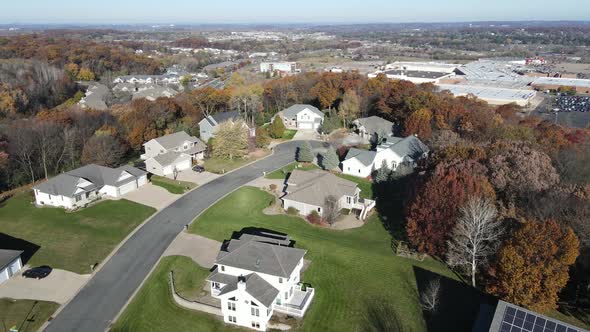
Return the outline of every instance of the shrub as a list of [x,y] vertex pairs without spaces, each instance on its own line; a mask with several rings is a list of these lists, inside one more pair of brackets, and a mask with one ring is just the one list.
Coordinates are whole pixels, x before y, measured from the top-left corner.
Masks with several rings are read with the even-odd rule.
[[259,127],[257,128],[256,129],[256,135],[255,139],[256,147],[259,148],[265,148],[270,144],[271,138],[268,133],[268,132],[265,128]]
[[307,216],[307,220],[311,223],[313,224],[320,225],[322,224],[322,219],[318,212],[314,210]]
[[293,215],[297,215],[299,214],[299,210],[293,207],[289,207],[286,212],[288,213],[286,214]]
[[276,184],[275,184],[270,184],[269,187],[270,190],[274,192],[275,190],[276,192],[277,186]]

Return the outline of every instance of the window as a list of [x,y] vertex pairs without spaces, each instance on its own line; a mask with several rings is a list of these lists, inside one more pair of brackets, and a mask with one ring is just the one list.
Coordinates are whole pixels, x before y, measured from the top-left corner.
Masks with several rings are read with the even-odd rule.
[[236,317],[234,316],[228,316],[229,323],[230,322],[236,323],[237,321]]
[[279,283],[283,283],[283,279],[281,278],[279,278]]
[[252,307],[251,310],[251,315],[254,316],[259,317],[260,315],[259,309],[257,308]]
[[361,170],[359,168],[358,173],[361,173]]
[[187,150],[188,149],[188,145],[185,144],[183,148],[185,149],[183,150]]
[[225,271],[225,267],[224,266],[220,266],[220,269],[223,273]]
[[284,295],[284,299],[287,300],[289,296],[289,292],[285,292]]
[[260,324],[257,322],[252,322],[252,328],[260,328]]
[[347,204],[351,204],[351,197],[349,196],[347,196]]
[[76,195],[75,197],[75,201],[78,202],[82,199],[81,196],[82,195]]
[[321,212],[321,208],[319,206],[317,209],[317,212]]
[[233,302],[228,302],[228,310],[232,311],[236,311],[236,304]]

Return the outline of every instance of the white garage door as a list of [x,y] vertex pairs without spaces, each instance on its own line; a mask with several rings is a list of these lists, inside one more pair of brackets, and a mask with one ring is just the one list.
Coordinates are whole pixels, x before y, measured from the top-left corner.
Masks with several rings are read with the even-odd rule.
[[147,176],[145,175],[140,177],[139,177],[137,181],[138,182],[138,186],[141,186],[147,183]]
[[136,189],[137,188],[137,184],[136,181],[131,181],[131,182],[121,186],[121,187],[118,188],[118,193],[119,195],[123,195],[132,191]]
[[177,169],[177,170],[182,171],[190,168],[191,166],[191,160],[189,159],[184,161],[183,161],[179,163],[176,165]]
[[313,129],[313,123],[309,122],[300,122],[299,124],[299,128],[302,129]]

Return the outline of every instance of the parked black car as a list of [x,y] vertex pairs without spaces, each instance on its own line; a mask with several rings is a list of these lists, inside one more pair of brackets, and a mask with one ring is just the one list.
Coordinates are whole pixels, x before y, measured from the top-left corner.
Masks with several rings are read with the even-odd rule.
[[52,268],[48,266],[38,266],[40,267],[36,267],[29,269],[23,273],[23,277],[28,278],[42,279],[46,277],[52,272]]
[[197,165],[192,168],[193,170],[194,171],[200,173],[204,172],[205,170],[203,166]]

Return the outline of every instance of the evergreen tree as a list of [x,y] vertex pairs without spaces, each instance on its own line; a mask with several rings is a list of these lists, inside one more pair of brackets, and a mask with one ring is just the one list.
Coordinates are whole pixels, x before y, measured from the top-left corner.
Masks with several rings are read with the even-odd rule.
[[339,164],[339,159],[337,154],[333,147],[330,146],[326,152],[322,155],[322,167],[326,170],[331,170],[337,168]]
[[304,141],[297,151],[297,160],[300,162],[312,162],[314,158],[311,145],[310,145],[309,141]]
[[271,137],[277,139],[282,137],[286,128],[281,117],[279,116],[275,116],[275,117],[268,129],[268,131]]
[[379,183],[387,181],[390,177],[391,175],[391,171],[387,165],[385,160],[383,160],[382,163],[381,167],[377,170],[375,177],[375,182]]

